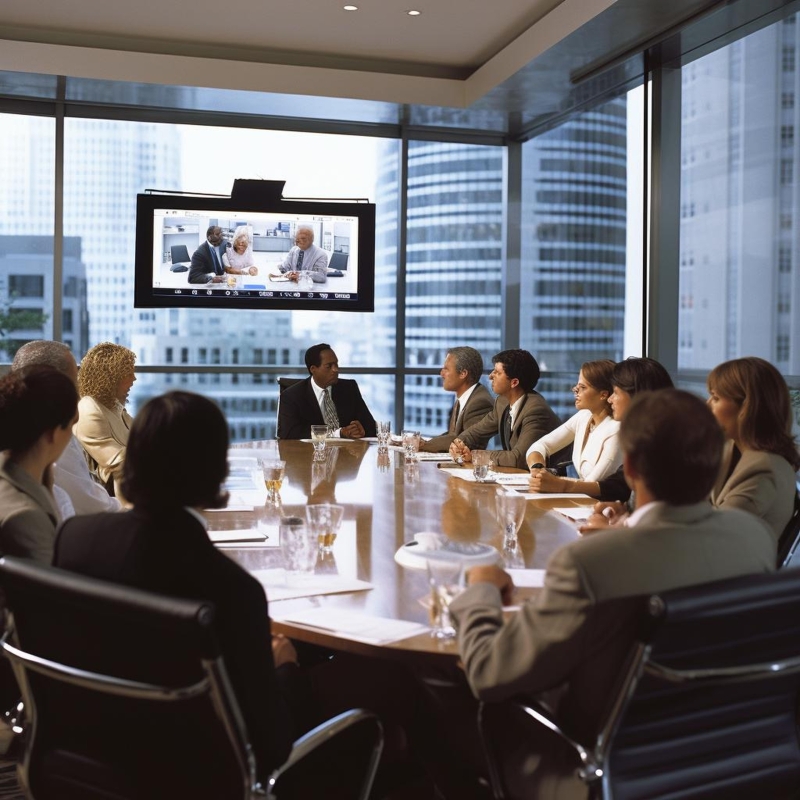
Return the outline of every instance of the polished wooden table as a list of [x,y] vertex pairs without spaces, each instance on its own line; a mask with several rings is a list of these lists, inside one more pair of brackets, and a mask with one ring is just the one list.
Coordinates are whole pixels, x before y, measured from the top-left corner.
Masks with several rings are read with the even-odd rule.
[[[330,557],[319,562],[316,569],[370,582],[373,590],[269,602],[273,618],[291,612],[321,606],[363,611],[367,614],[428,624],[428,612],[423,602],[429,594],[426,572],[400,566],[393,560],[397,550],[422,530],[443,533],[457,541],[489,543],[501,550],[502,537],[495,513],[496,485],[470,483],[453,475],[460,467],[443,468],[430,461],[406,467],[402,453],[393,451],[380,456],[376,443],[350,442],[329,445],[325,463],[313,463],[311,443],[283,440],[278,443],[280,457],[286,461],[286,477],[281,493],[283,515],[305,515],[306,504],[328,502],[344,505],[344,521]],[[555,549],[576,538],[575,527],[561,515],[547,510],[553,507],[575,505],[580,502],[562,499],[529,501],[519,538],[526,568],[543,568]],[[381,647],[353,641],[327,632],[273,620],[273,629],[296,639],[362,654],[420,658],[426,656],[455,658],[458,650],[453,642],[440,643],[425,633]],[[282,555],[278,547],[226,547],[224,551],[249,571],[279,567]],[[255,529],[261,515],[275,515],[276,509],[267,507],[250,511],[226,511],[209,515],[210,530]],[[259,442],[241,448],[243,455]]]

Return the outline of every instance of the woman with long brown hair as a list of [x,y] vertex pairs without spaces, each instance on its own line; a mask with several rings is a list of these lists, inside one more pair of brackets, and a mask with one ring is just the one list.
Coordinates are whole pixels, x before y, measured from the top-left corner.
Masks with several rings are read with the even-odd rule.
[[747,357],[724,362],[712,370],[707,379],[709,395],[708,404],[728,439],[723,456],[721,472],[711,494],[711,503],[720,508],[739,508],[750,512],[763,519],[771,528],[777,540],[792,515],[800,457],[791,430],[791,404],[788,388],[784,379],[775,367],[761,358]]

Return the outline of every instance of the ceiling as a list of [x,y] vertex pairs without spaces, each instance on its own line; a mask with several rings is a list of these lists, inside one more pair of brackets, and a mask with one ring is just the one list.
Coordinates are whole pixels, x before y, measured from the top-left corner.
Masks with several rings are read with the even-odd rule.
[[[344,11],[345,0],[139,0],[135,3],[119,0],[0,0],[0,70],[156,85],[197,87],[373,101],[445,109],[495,109],[504,113],[549,114],[564,108],[566,94],[575,93],[574,71],[617,60],[691,18],[723,14],[740,0],[483,0],[352,0],[358,11]],[[786,0],[757,0],[761,7]],[[417,17],[407,15],[411,8],[421,11]]]

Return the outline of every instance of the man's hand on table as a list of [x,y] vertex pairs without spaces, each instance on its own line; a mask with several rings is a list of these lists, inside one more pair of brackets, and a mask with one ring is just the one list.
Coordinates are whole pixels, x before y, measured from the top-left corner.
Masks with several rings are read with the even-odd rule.
[[498,566],[490,565],[492,566],[476,566],[471,568],[467,574],[467,585],[484,582],[489,583],[497,587],[500,591],[503,604],[509,606],[512,602],[512,597],[514,589],[514,585],[510,575]]
[[340,429],[340,436],[343,438],[352,438],[354,439],[363,438],[365,434],[365,430],[362,424],[357,420],[353,420],[349,425],[345,426]]
[[471,451],[461,440],[457,438],[450,444],[449,453],[457,463],[467,463],[471,462]]
[[593,514],[578,529],[581,534],[589,534],[615,526],[622,524],[628,515],[627,507],[622,503],[618,501],[612,502],[600,502],[596,503],[593,509]]

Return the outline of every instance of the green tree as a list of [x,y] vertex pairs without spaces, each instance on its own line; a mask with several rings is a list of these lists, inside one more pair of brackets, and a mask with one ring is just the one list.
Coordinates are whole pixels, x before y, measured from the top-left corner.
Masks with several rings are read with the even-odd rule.
[[13,294],[3,301],[0,310],[0,353],[5,361],[9,361],[13,358],[17,351],[28,339],[13,338],[13,332],[24,330],[42,330],[49,317],[46,313],[36,309],[14,308],[13,304],[17,295]]

